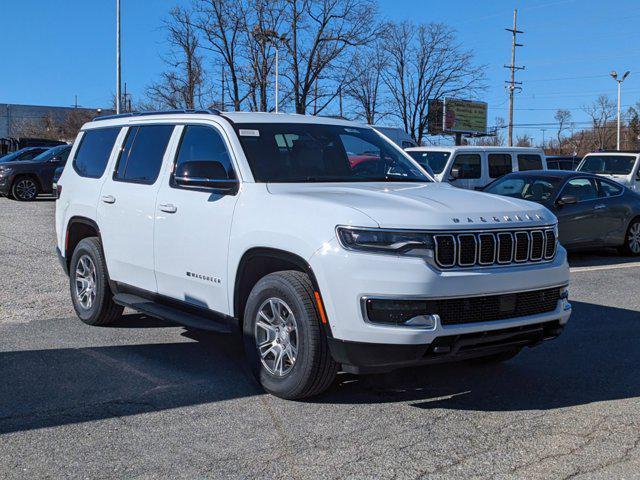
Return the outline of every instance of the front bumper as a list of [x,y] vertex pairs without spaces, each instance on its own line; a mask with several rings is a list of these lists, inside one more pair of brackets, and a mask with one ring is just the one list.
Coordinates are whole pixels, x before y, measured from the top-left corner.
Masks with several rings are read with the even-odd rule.
[[350,252],[343,249],[334,240],[324,245],[309,261],[321,290],[334,344],[338,341],[365,344],[412,346],[424,350],[439,337],[465,335],[557,321],[561,327],[565,325],[571,313],[570,306],[565,300],[559,301],[556,310],[540,314],[495,321],[484,321],[451,325],[438,324],[432,329],[374,324],[366,321],[361,307],[363,298],[387,298],[442,299],[456,297],[469,297],[530,291],[562,286],[569,284],[569,270],[564,249],[560,246],[554,260],[546,263],[441,271],[427,264],[422,259]]
[[0,177],[0,196],[8,196],[10,192],[10,177]]
[[439,337],[430,344],[422,345],[396,345],[341,341],[332,338],[328,339],[330,350],[334,360],[342,364],[343,370],[357,374],[380,373],[403,367],[468,360],[537,345],[546,340],[556,338],[564,328],[558,320],[501,329],[488,332],[471,333],[463,335],[450,335]]

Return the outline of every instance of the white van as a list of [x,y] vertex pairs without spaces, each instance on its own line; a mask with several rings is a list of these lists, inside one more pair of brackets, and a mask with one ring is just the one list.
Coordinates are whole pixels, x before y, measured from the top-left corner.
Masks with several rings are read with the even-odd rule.
[[513,147],[454,146],[450,147],[433,146],[408,148],[404,150],[423,166],[429,166],[439,182],[448,182],[458,187],[477,190],[482,188],[498,178],[513,171],[540,170],[547,170],[545,155],[541,148]]
[[595,174],[609,178],[617,182],[622,184],[632,190],[640,193],[640,152],[636,151],[604,151],[587,154],[578,167],[577,171]]
[[380,133],[384,135],[392,141],[397,145],[404,149],[411,147],[417,147],[416,143],[406,131],[399,127],[390,127],[374,125],[371,125],[371,127]]

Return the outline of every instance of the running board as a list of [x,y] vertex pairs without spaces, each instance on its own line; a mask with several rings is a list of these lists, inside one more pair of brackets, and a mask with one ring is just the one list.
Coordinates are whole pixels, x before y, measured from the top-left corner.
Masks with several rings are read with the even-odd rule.
[[113,296],[113,301],[119,305],[130,308],[146,315],[173,323],[194,328],[222,333],[232,333],[230,322],[225,317],[214,312],[208,312],[201,314],[195,312],[191,312],[141,297],[133,294],[123,293],[119,293]]

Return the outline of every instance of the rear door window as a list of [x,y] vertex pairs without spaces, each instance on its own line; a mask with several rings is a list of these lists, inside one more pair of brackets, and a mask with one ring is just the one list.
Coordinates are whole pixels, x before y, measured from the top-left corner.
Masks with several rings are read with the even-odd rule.
[[617,196],[621,194],[623,190],[623,186],[604,180],[598,179],[600,197],[612,197]]
[[165,151],[174,128],[174,125],[147,125],[130,128],[114,174],[114,180],[151,185],[155,183],[161,168]]
[[83,135],[73,160],[73,168],[80,176],[88,178],[99,178],[103,175],[116,139],[120,131],[121,127],[113,127],[111,128],[104,128],[85,131]]
[[517,156],[518,162],[518,167],[519,171],[536,170],[543,170],[542,158],[538,155],[532,154],[520,154]]
[[488,155],[489,176],[495,179],[512,172],[512,159],[510,154],[501,154],[494,153]]

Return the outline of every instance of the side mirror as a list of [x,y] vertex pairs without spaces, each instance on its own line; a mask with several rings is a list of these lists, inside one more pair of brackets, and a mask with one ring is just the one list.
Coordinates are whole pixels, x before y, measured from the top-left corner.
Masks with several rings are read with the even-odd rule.
[[576,204],[578,201],[577,197],[576,197],[572,195],[564,195],[557,200],[557,204],[561,206],[564,205]]
[[450,172],[450,180],[452,181],[461,178],[461,173],[462,173],[459,167],[452,167],[451,171]]
[[174,173],[174,180],[177,185],[189,188],[202,188],[214,190],[225,193],[235,194],[239,186],[239,181],[234,178],[230,178],[226,169],[221,162],[215,161],[193,161],[180,164]]

